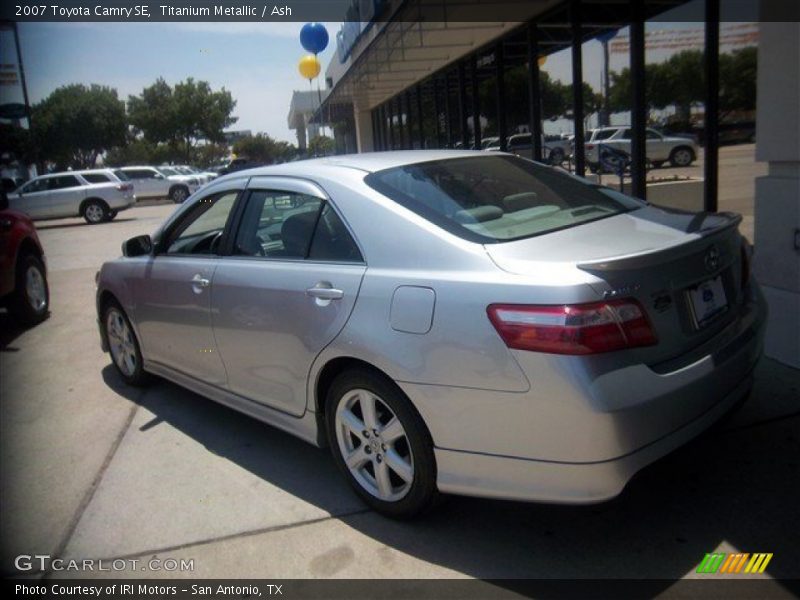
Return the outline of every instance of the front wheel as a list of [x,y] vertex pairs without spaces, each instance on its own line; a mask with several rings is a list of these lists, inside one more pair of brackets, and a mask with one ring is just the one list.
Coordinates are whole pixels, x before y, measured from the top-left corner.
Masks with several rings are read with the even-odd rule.
[[19,258],[17,265],[15,289],[8,305],[8,309],[17,322],[25,326],[32,326],[47,318],[49,307],[49,289],[47,281],[45,268],[41,260],[35,254],[26,254]]
[[338,376],[329,389],[326,405],[326,419],[330,446],[336,463],[358,495],[375,510],[389,517],[406,518],[414,516],[431,507],[438,497],[436,482],[436,467],[432,441],[425,425],[409,401],[395,385],[378,374],[365,370],[351,370]]
[[148,373],[143,370],[143,361],[139,344],[131,324],[121,307],[114,302],[110,302],[106,307],[103,314],[104,331],[107,343],[114,365],[121,376],[126,383],[133,386],[142,386],[149,382],[150,378]]

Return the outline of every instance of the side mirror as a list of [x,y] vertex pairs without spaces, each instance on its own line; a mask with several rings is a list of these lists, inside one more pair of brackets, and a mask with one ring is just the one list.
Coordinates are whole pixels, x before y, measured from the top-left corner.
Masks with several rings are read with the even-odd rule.
[[149,235],[140,235],[125,241],[122,245],[122,252],[125,257],[132,257],[148,255],[152,253],[153,249],[153,242]]

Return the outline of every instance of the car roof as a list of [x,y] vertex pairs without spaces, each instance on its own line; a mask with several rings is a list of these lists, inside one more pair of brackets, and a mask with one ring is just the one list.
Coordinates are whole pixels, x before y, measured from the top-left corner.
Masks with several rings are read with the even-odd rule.
[[252,176],[268,176],[272,175],[299,176],[308,177],[313,171],[313,166],[322,166],[361,170],[370,173],[386,169],[432,161],[471,157],[487,157],[486,152],[479,150],[406,150],[404,151],[370,152],[358,154],[340,155],[321,158],[309,159],[275,165],[254,168],[233,173],[225,177],[234,176],[241,177],[243,173]]

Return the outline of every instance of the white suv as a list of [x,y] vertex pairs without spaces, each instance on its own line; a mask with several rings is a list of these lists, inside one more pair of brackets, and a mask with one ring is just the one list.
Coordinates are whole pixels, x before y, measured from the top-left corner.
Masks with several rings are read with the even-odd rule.
[[131,207],[136,201],[133,185],[119,177],[109,169],[60,172],[36,177],[8,195],[10,207],[25,213],[33,219],[49,219],[82,216],[88,223],[94,224],[112,220],[121,211]]
[[[685,167],[690,165],[696,160],[698,147],[696,143],[690,138],[666,136],[655,130],[648,128],[646,132],[646,157],[656,168],[668,161],[674,167]],[[585,154],[586,160],[590,167],[596,168],[598,164],[598,145],[602,144],[609,147],[631,153],[631,145],[632,131],[630,127],[625,126],[621,127],[607,127],[590,130],[585,146]]]
[[135,166],[127,166],[115,170],[116,173],[122,173],[133,182],[138,198],[158,198],[167,197],[177,203],[181,203],[199,188],[198,178],[175,174],[169,167]]

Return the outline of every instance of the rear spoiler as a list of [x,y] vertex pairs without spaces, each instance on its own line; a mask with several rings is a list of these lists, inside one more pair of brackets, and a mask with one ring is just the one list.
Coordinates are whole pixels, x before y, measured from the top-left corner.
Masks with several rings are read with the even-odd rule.
[[673,245],[656,247],[628,255],[623,255],[578,263],[577,268],[590,272],[604,272],[654,267],[666,262],[694,254],[708,244],[710,237],[715,237],[738,227],[743,218],[739,213],[728,212],[712,213],[708,212],[694,213],[650,205],[672,217],[666,224],[695,237],[691,242],[678,242]]

